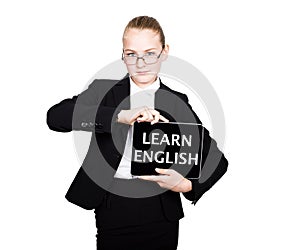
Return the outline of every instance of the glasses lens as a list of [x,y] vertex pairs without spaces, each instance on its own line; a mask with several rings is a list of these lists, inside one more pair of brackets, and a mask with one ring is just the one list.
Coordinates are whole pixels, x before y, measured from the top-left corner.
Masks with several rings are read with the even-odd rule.
[[[141,59],[139,56],[139,59],[144,61],[145,64],[152,64],[156,63],[158,59],[156,55],[144,55]],[[136,64],[137,62],[137,57],[135,56],[126,56],[125,54],[124,59],[125,63],[128,64]]]
[[144,56],[144,62],[147,64],[152,64],[157,62],[157,56],[156,55],[154,56]]
[[128,64],[135,64],[137,59],[136,57],[129,56],[125,56],[125,62]]

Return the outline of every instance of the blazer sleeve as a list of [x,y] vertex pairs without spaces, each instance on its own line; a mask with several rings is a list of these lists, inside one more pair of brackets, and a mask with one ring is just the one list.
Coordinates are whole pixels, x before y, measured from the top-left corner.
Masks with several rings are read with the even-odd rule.
[[[228,162],[223,153],[218,149],[216,141],[210,137],[208,130],[204,126],[203,150],[201,172],[201,175],[199,179],[189,179],[192,183],[192,190],[188,192],[182,193],[186,199],[190,200],[195,205],[205,192],[206,192],[224,175],[227,170]],[[188,101],[188,97],[185,95],[183,95],[183,99],[193,113],[198,123],[202,125],[202,123],[196,114],[192,109]]]
[[[109,94],[109,89],[113,86],[113,82],[106,82],[99,80],[94,80],[88,87],[87,89],[78,95],[65,99],[51,107],[47,112],[47,124],[50,129],[59,132],[69,132],[73,130],[94,131],[100,133],[110,133],[111,129],[111,120],[116,121],[116,109],[110,106],[106,106],[105,103]],[[108,93],[105,97],[101,97],[101,93]]]

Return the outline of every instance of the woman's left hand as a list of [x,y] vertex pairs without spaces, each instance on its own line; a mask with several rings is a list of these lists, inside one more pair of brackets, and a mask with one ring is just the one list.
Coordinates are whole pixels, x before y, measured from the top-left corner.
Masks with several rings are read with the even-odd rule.
[[159,175],[149,175],[139,176],[138,178],[140,179],[157,182],[160,186],[160,187],[165,188],[171,190],[175,192],[187,192],[192,190],[192,185],[191,181],[185,178],[180,174],[176,171],[172,169],[166,169],[156,168],[155,171],[161,174]]

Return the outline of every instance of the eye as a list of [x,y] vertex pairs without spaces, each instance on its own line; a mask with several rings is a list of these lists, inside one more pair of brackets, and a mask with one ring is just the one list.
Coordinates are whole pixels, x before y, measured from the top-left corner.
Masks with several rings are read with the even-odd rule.
[[155,56],[155,52],[147,52],[146,55],[149,56]]
[[136,57],[136,54],[132,53],[127,53],[126,56],[131,57]]

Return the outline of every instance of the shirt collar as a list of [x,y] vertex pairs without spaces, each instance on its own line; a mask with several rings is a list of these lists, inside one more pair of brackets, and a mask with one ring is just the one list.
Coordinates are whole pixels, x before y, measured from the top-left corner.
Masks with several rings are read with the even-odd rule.
[[141,88],[135,84],[131,78],[130,76],[129,80],[130,78],[130,93],[131,95],[141,91],[146,91],[151,90],[148,92],[154,92],[160,88],[160,80],[158,76],[157,79],[150,85],[144,88]]

